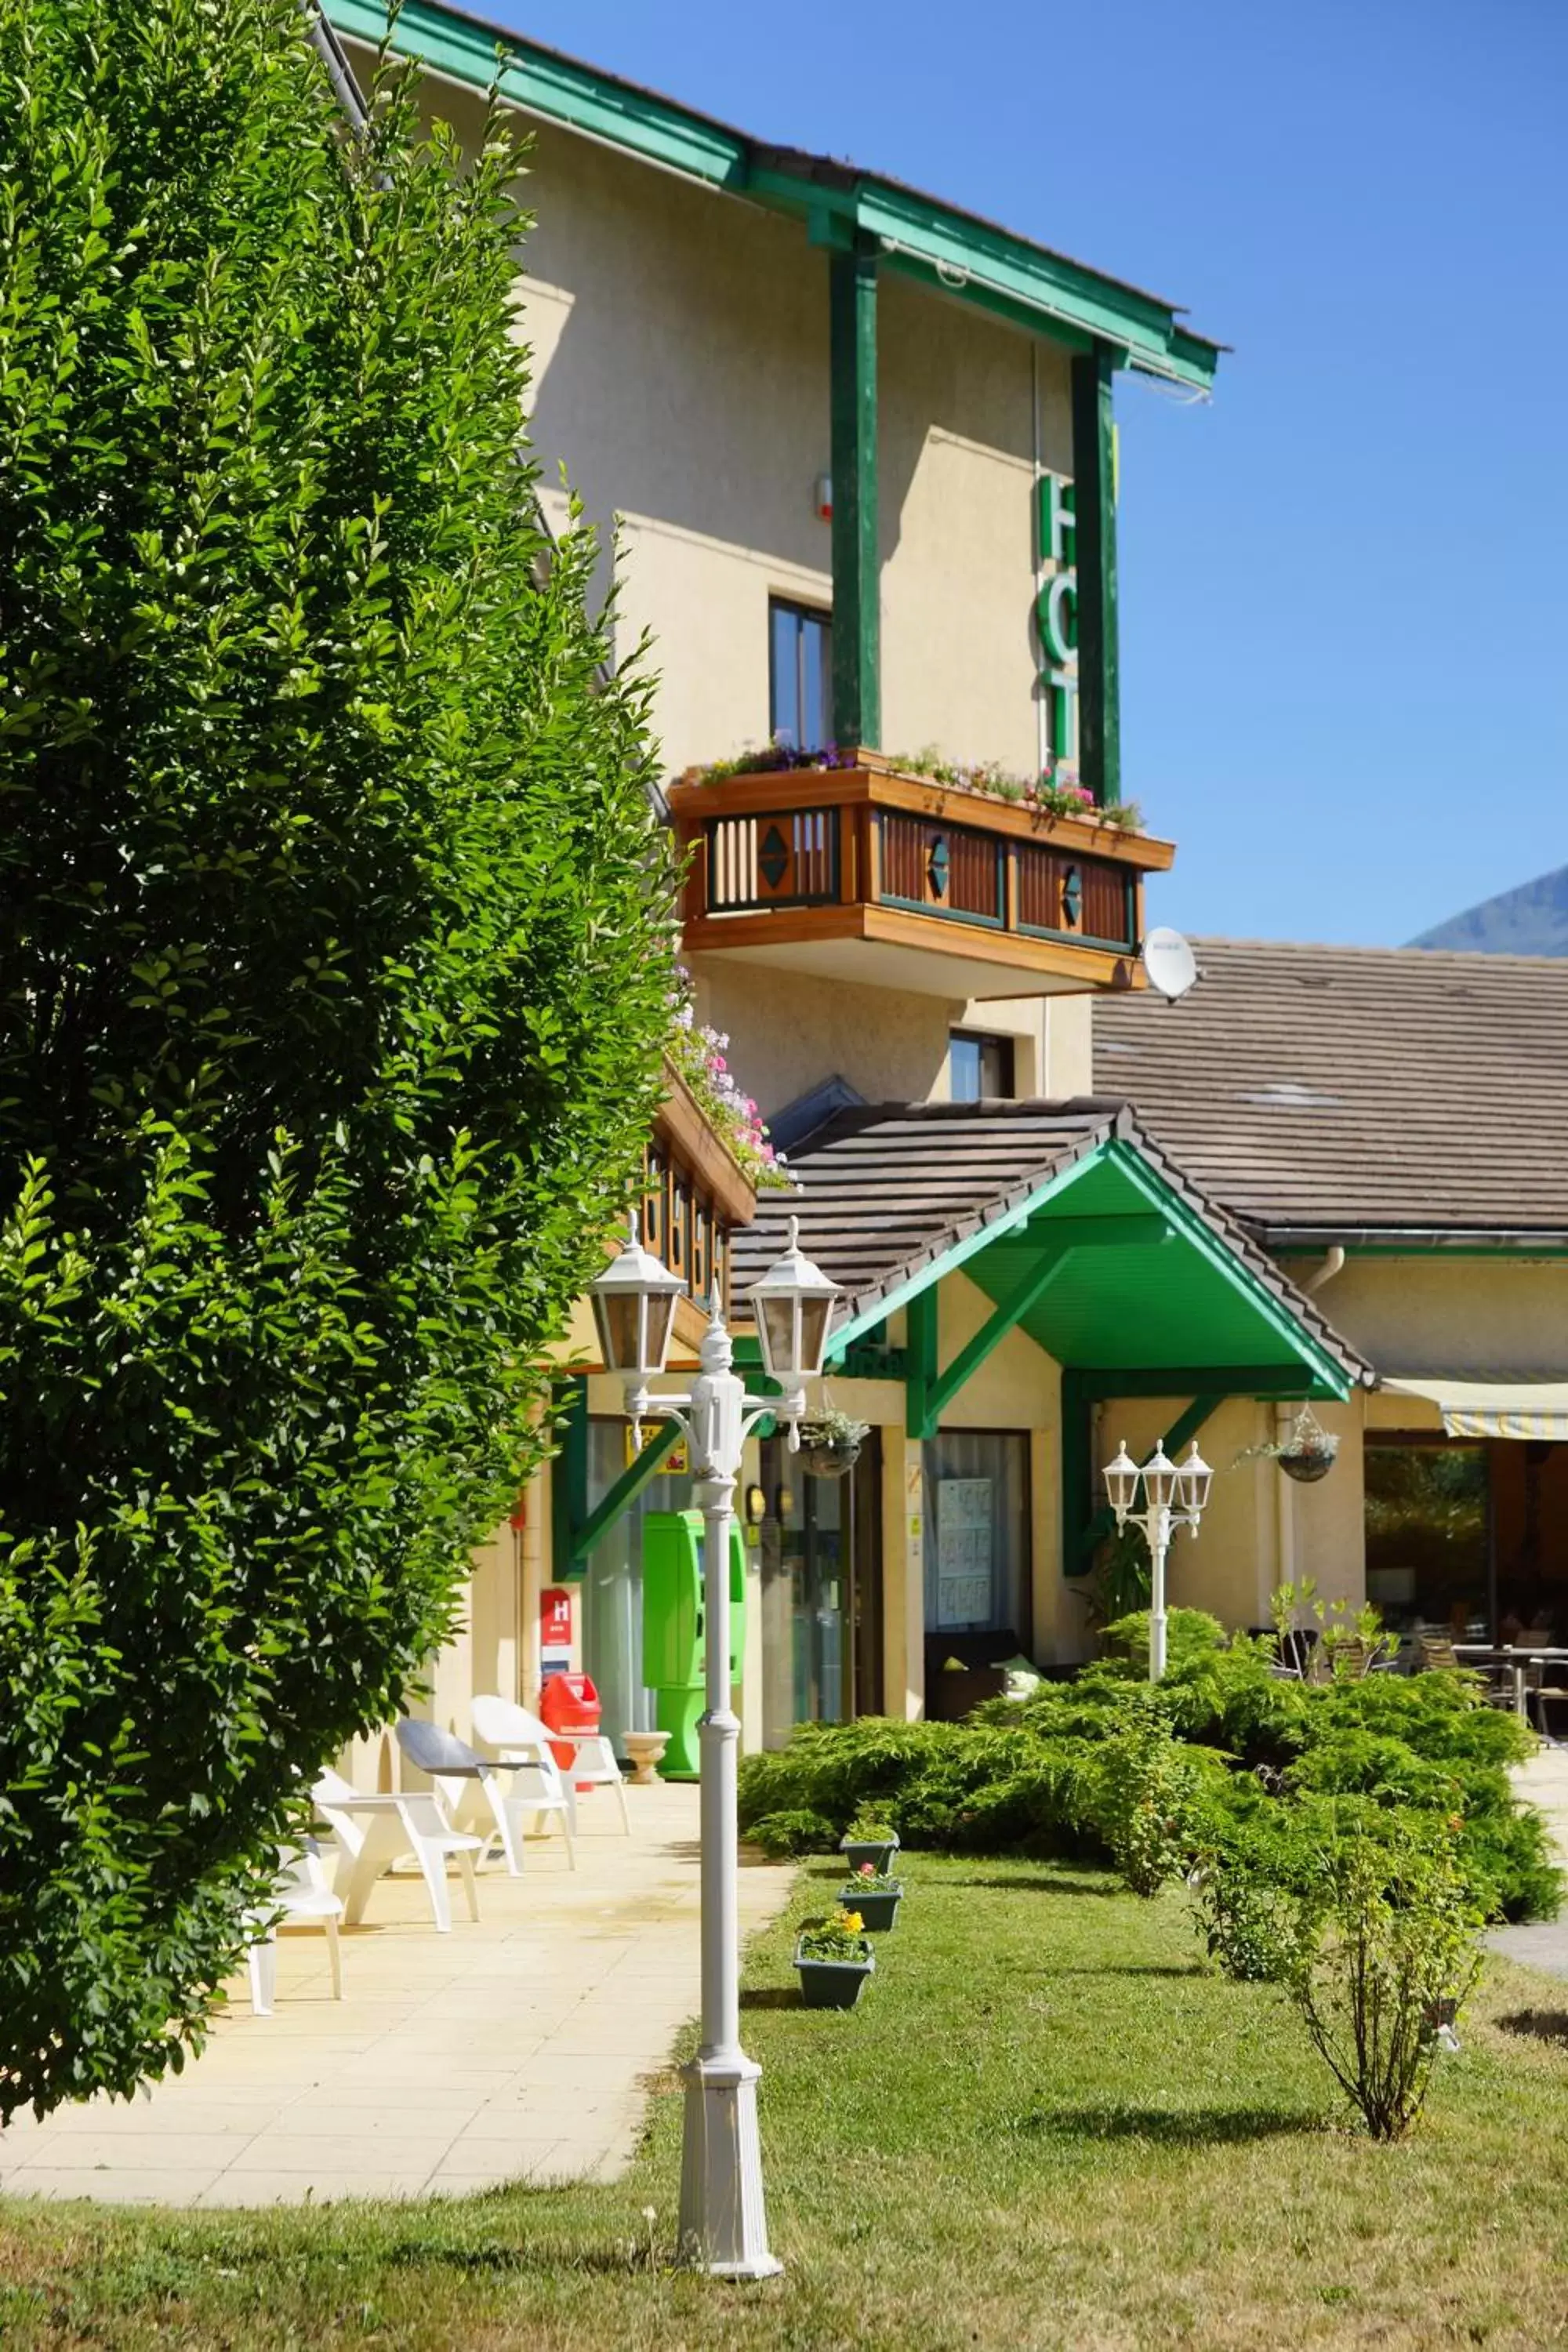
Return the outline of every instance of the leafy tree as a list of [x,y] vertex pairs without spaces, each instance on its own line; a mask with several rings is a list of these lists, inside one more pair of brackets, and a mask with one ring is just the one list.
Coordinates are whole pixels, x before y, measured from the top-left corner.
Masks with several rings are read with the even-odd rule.
[[526,362],[516,331],[516,161],[493,121],[479,155],[418,126],[410,89],[384,78],[363,144],[347,135],[293,0],[0,0],[0,2116],[176,2067],[246,1940],[245,1914],[308,1777],[348,1735],[388,1717],[449,1624],[468,1554],[545,1444],[542,1349],[597,1264],[653,1106],[672,989],[666,856],[639,780],[649,753],[644,687],[605,673],[608,640],[586,605],[595,550],[579,524],[550,549],[518,443]]

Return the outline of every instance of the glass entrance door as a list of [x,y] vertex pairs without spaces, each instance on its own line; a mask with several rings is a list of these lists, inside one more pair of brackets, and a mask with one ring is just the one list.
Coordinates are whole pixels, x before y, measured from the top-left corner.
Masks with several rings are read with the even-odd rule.
[[781,1746],[796,1722],[844,1720],[856,1714],[876,1712],[880,1703],[880,1465],[876,1433],[871,1433],[852,1473],[837,1480],[807,1475],[781,1437],[763,1443],[762,1466],[766,1511],[761,1531],[761,1561],[764,1745]]

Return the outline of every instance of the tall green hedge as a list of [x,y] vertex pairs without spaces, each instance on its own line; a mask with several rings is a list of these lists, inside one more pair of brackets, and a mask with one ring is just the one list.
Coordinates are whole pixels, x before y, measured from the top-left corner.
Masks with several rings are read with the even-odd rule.
[[667,859],[639,780],[649,756],[644,686],[599,675],[610,649],[586,603],[595,550],[579,530],[550,551],[518,446],[526,363],[516,326],[516,160],[497,135],[464,164],[447,133],[420,134],[409,91],[384,85],[367,147],[347,137],[294,0],[0,0],[0,2116],[176,2065],[246,1938],[245,1916],[301,1782],[350,1734],[388,1717],[448,1625],[467,1553],[540,1454],[541,1349],[597,1265],[652,1108],[671,983]]

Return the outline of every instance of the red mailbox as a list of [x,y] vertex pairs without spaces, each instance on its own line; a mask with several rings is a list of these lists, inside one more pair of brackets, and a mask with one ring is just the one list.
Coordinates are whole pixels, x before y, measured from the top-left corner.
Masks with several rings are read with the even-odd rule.
[[[561,1672],[551,1675],[543,1685],[539,1709],[542,1719],[551,1730],[597,1731],[600,1724],[601,1706],[595,1684],[586,1674]],[[552,1752],[563,1771],[570,1773],[575,1761],[575,1748],[569,1740],[552,1741]]]

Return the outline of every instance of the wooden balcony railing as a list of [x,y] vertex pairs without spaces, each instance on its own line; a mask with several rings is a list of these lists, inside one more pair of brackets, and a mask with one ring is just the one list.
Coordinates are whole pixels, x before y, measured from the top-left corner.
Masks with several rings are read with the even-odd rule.
[[1142,875],[1171,866],[1173,845],[1090,819],[1049,816],[1026,806],[927,782],[864,753],[854,769],[786,771],[681,782],[669,792],[671,813],[690,856],[684,906],[686,945],[691,949],[739,949],[767,961],[792,961],[779,950],[852,937],[933,950],[1036,973],[1046,984],[1136,985],[1142,977],[1131,965],[1142,935]]

